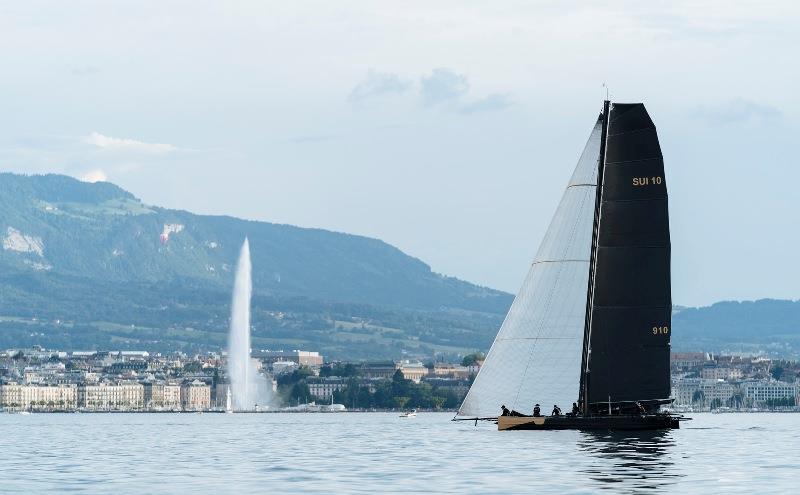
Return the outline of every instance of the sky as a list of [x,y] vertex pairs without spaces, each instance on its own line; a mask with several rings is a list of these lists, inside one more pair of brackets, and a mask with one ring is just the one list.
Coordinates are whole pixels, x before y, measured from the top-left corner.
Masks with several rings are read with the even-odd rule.
[[1,1],[0,9],[0,170],[24,173],[62,173],[86,180],[111,180],[150,204],[377,237],[428,263],[438,272],[514,293],[521,284],[602,105],[607,85],[613,102],[644,102],[659,130],[670,197],[674,304],[697,306],[730,299],[800,298],[800,172],[796,154],[800,123],[799,4],[792,2],[633,2],[437,1],[372,2],[36,1]]

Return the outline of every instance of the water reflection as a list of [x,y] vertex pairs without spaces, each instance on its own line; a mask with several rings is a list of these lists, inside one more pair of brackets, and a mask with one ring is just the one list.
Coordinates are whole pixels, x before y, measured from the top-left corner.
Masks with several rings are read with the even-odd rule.
[[662,489],[677,482],[681,476],[676,469],[674,459],[676,452],[676,443],[670,430],[629,432],[582,432],[578,444],[579,450],[585,453],[588,461],[583,467],[584,472],[593,480],[599,482],[598,488],[648,490]]

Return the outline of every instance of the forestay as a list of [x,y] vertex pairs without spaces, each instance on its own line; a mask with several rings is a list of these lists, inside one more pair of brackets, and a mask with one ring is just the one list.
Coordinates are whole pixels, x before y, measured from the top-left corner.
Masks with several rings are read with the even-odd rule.
[[482,367],[459,410],[459,416],[480,417],[498,416],[501,404],[528,414],[535,403],[540,403],[545,409],[557,404],[565,409],[578,399],[586,309],[587,292],[602,124],[599,117],[525,280],[504,321]]

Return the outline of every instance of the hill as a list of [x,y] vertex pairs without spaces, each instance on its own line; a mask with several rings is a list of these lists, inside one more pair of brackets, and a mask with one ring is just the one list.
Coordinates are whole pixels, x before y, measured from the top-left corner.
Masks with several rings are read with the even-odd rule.
[[707,307],[682,309],[673,316],[673,350],[699,350],[719,352],[755,352],[771,354],[780,357],[800,358],[800,301],[765,299],[754,301],[729,301],[719,302]]
[[[85,183],[63,175],[29,176],[0,173],[0,234],[4,238],[0,257],[0,313],[4,319],[0,347],[33,342],[96,347],[106,342],[142,347],[218,348],[224,341],[233,270],[242,240],[249,236],[254,270],[254,331],[261,345],[322,345],[325,340],[313,332],[334,333],[342,345],[332,345],[330,353],[349,352],[360,353],[369,345],[398,347],[397,341],[408,341],[425,351],[487,347],[513,296],[435,273],[428,265],[379,240],[348,234],[219,216],[200,215],[143,204],[139,199],[111,183]],[[401,346],[391,351],[415,351]]]

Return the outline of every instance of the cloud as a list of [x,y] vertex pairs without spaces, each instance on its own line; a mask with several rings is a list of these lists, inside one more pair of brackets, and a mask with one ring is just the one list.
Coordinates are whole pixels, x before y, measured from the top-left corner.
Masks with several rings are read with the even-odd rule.
[[456,100],[468,92],[469,88],[469,84],[466,76],[457,73],[447,68],[438,68],[433,70],[430,76],[426,76],[421,79],[421,83],[420,94],[423,104],[427,106],[433,106],[442,103]]
[[694,114],[712,124],[723,125],[746,122],[766,122],[774,120],[781,116],[780,110],[772,106],[748,100],[738,98],[727,102],[716,105],[708,106],[700,106],[695,109]]
[[114,150],[132,151],[156,154],[162,154],[176,151],[178,148],[170,144],[158,143],[151,143],[125,138],[117,138],[104,135],[97,132],[92,132],[84,141],[101,149]]
[[95,169],[88,172],[81,177],[81,180],[85,182],[95,183],[96,182],[107,182],[108,178],[107,174],[103,170],[99,169]]
[[467,104],[461,107],[460,113],[467,114],[502,110],[514,104],[513,103],[508,94],[494,93]]
[[364,80],[354,87],[347,99],[352,103],[359,103],[367,99],[378,96],[382,96],[392,94],[400,94],[405,92],[411,88],[412,83],[396,74],[378,72],[370,69],[367,74]]

